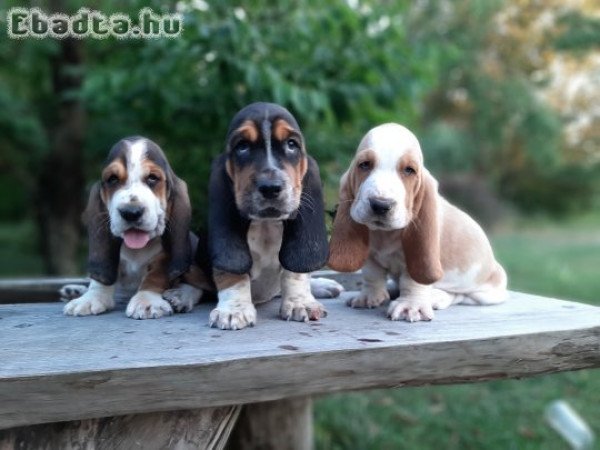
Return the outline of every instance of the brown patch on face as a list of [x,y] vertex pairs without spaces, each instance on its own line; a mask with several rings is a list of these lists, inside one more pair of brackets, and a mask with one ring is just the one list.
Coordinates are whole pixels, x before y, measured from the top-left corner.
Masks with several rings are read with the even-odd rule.
[[241,168],[237,167],[228,160],[226,164],[226,170],[233,182],[235,199],[238,209],[241,209],[244,195],[248,190],[252,189],[255,170],[252,166],[248,166]]
[[147,159],[141,162],[142,164],[144,181],[159,199],[163,208],[165,208],[167,203],[167,195],[168,197],[166,175],[162,168],[152,161]]
[[399,177],[403,183],[406,191],[405,202],[406,209],[413,218],[414,214],[415,204],[415,199],[422,183],[422,171],[420,165],[413,155],[409,153],[402,156],[398,162],[396,169]]
[[248,275],[246,274],[235,274],[219,270],[215,270],[213,274],[214,281],[218,291],[221,291],[229,288],[247,279]]
[[378,159],[376,154],[373,150],[367,149],[358,153],[355,157],[353,162],[352,162],[348,180],[347,181],[349,190],[353,201],[360,186],[378,164]]
[[252,142],[257,142],[259,135],[259,131],[254,123],[254,122],[247,120],[243,122],[241,126],[234,131],[234,134],[239,134],[242,138]]
[[287,174],[292,183],[294,195],[298,198],[294,199],[299,203],[302,190],[302,185],[303,179],[306,174],[308,167],[308,162],[307,158],[303,155],[297,165],[293,165],[288,162],[283,162],[283,169]]
[[103,169],[101,176],[102,184],[101,197],[104,203],[107,204],[112,196],[127,180],[128,175],[126,167],[120,159],[118,159],[113,161]]
[[138,290],[146,290],[162,294],[162,292],[170,287],[170,282],[167,269],[168,265],[169,257],[166,252],[163,251],[155,256],[149,263],[146,270],[147,270]]
[[277,140],[282,141],[286,140],[291,134],[296,131],[288,122],[282,119],[279,119],[274,123],[273,128],[273,135]]

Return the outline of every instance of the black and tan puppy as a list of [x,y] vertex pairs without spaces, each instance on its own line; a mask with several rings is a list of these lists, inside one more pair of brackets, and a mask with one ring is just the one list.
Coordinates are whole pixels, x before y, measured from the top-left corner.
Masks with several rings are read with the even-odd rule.
[[314,299],[313,293],[319,296],[337,296],[343,287],[330,280],[312,279],[312,293],[310,273],[324,266],[329,256],[320,176],[317,164],[306,152],[304,138],[294,117],[283,107],[269,103],[254,103],[244,108],[235,115],[229,127],[225,152],[213,162],[209,193],[209,250],[214,280],[218,293],[218,305],[210,314],[210,325],[225,329],[240,329],[256,323],[256,310],[253,304],[268,301],[281,293],[282,299],[280,314],[283,319],[300,321],[317,320],[327,315],[323,305]]
[[110,150],[99,182],[93,186],[84,216],[88,231],[89,245],[88,267],[91,279],[89,288],[70,284],[62,288],[61,294],[65,300],[72,300],[64,306],[64,314],[79,316],[102,313],[115,307],[114,293],[116,289],[132,296],[126,310],[127,316],[137,319],[158,318],[176,311],[190,310],[200,296],[201,291],[188,285],[180,286],[179,290],[185,293],[186,304],[171,304],[162,298],[163,292],[170,287],[173,281],[189,270],[197,240],[189,231],[191,211],[186,184],[174,174],[163,152],[157,144],[143,137],[131,137],[120,141]]

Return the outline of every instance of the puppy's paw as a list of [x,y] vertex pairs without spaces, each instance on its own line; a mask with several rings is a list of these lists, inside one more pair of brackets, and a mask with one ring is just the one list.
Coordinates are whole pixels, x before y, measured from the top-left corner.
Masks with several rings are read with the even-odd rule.
[[150,291],[146,291],[142,290],[137,292],[131,299],[128,304],[126,310],[126,315],[131,318],[136,319],[154,319],[162,317],[166,315],[171,315],[173,312],[171,305],[167,301],[162,298],[161,294]]
[[310,320],[318,320],[327,316],[327,312],[325,308],[321,303],[317,301],[311,296],[294,296],[296,297],[283,298],[280,310],[280,315],[282,319],[306,322]]
[[176,288],[167,290],[163,292],[162,297],[170,303],[175,312],[182,313],[192,311],[193,307],[198,303],[202,295],[203,291],[188,284],[181,284]]
[[114,307],[114,301],[111,295],[106,295],[102,293],[90,291],[87,291],[80,297],[70,301],[64,306],[63,311],[65,315],[80,316],[95,315],[100,314]]
[[68,302],[78,298],[85,294],[88,290],[87,286],[76,284],[65,284],[60,290],[59,288],[59,293],[61,301]]
[[343,286],[334,280],[326,278],[312,278],[310,281],[311,291],[312,295],[316,298],[335,298],[339,296],[344,290]]
[[219,328],[223,330],[240,330],[249,326],[254,326],[256,322],[256,309],[251,302],[250,302],[233,305],[226,304],[220,304],[210,313],[209,320],[209,326]]
[[429,321],[434,318],[434,314],[432,305],[429,301],[420,299],[405,299],[399,298],[391,302],[388,308],[387,315],[392,320],[405,320],[409,322],[425,321]]
[[346,305],[355,308],[375,308],[380,306],[390,298],[387,289],[384,289],[361,291],[357,296],[349,298],[346,302]]

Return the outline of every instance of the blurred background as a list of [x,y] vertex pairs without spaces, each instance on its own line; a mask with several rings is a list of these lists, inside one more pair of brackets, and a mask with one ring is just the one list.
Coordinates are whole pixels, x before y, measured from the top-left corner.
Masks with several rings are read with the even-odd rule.
[[[365,1],[359,0],[233,1],[183,0],[179,2],[92,0],[83,3],[66,0],[29,2],[5,0],[0,5],[0,277],[85,274],[85,241],[80,219],[89,187],[99,176],[102,162],[111,146],[123,136],[142,134],[161,144],[179,176],[189,183],[197,227],[206,215],[206,183],[211,159],[222,150],[228,121],[239,108],[253,101],[274,101],[287,107],[297,116],[308,142],[308,150],[320,163],[328,211],[335,208],[338,182],[364,132],[386,120],[405,124],[420,137],[427,165],[437,177],[446,196],[476,217],[490,234],[498,258],[508,271],[511,289],[600,304],[600,4],[594,0],[473,0]],[[315,404],[317,448],[494,449],[566,449],[543,422],[543,407],[554,398],[567,398],[600,435],[600,374],[591,370],[520,381],[492,382],[478,385],[390,390],[326,397]],[[185,18],[184,32],[177,39],[97,40],[9,39],[5,33],[7,11],[11,6],[40,7],[46,12],[75,13],[82,5],[109,15],[121,11],[135,18],[142,7],[151,6],[156,14],[180,12]]]

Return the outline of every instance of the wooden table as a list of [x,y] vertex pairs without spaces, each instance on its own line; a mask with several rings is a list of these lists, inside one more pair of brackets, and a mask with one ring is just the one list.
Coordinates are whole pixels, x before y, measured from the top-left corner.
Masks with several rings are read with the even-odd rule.
[[223,331],[206,326],[211,305],[205,304],[190,312],[156,320],[135,321],[126,317],[122,308],[96,317],[63,317],[61,303],[0,304],[0,448],[58,448],[86,443],[91,448],[223,448],[243,407],[242,418],[233,436],[235,447],[266,448],[275,441],[277,448],[310,448],[312,444],[311,396],[348,390],[481,381],[600,367],[600,307],[518,293],[513,293],[505,304],[490,307],[456,306],[436,313],[435,321],[416,323],[387,321],[383,310],[356,310],[345,307],[343,299],[324,300],[330,316],[316,323],[284,322],[277,317],[278,300],[258,307],[258,326],[240,331]]

